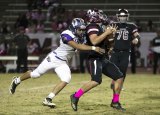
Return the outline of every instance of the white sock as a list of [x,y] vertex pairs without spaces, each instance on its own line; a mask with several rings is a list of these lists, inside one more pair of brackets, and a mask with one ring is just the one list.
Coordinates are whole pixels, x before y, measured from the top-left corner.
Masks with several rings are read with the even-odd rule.
[[15,84],[19,84],[21,82],[20,77],[19,77],[15,79]]
[[47,97],[53,99],[54,96],[55,98],[55,94],[51,92]]

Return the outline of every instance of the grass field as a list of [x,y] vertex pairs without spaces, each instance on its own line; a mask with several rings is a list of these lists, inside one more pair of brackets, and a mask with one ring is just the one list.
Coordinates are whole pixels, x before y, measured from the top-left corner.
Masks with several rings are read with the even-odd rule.
[[87,93],[80,99],[79,103],[79,107],[77,112],[73,111],[70,105],[70,95],[76,91],[79,88],[86,82],[91,79],[88,74],[72,74],[72,78],[71,83],[56,96],[53,101],[56,105],[56,107],[52,109],[42,105],[43,100],[48,94],[51,90],[54,85],[59,81],[58,77],[54,74],[49,73],[45,75],[38,79],[30,79],[22,83],[18,86],[15,94],[11,95],[8,90],[11,80],[14,74],[0,74],[0,115],[160,115],[160,75],[153,76],[152,74],[135,74],[137,75],[128,74],[126,81],[124,85],[125,90],[121,94],[121,100],[122,105],[128,110],[126,112],[122,112],[114,110],[110,106],[112,96],[112,92],[110,88],[110,82],[111,80],[107,77],[103,77],[103,81],[101,85],[93,89]]

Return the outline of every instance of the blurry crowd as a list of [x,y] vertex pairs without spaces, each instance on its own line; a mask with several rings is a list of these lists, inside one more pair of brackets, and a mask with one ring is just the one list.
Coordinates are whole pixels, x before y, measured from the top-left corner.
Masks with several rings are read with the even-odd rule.
[[[67,28],[69,24],[74,17],[81,18],[85,19],[85,12],[83,9],[78,11],[73,9],[74,10],[68,10],[62,5],[61,0],[26,0],[28,8],[26,12],[22,13],[19,14],[17,19],[13,26],[14,27],[9,27],[5,20],[6,19],[2,19],[1,30],[1,32],[6,34],[7,33],[13,31],[11,32],[16,33],[19,27],[24,27],[26,31],[26,33],[35,33],[40,32],[42,33],[46,30],[43,30],[47,27],[51,27],[52,31],[55,32],[60,32]],[[138,27],[140,32],[146,31],[150,32],[154,32],[156,27],[152,21],[153,20],[147,20],[149,21],[145,24],[143,24],[142,25],[141,20],[137,19],[136,18],[135,23]],[[117,18],[115,17],[108,17],[114,20]],[[46,12],[45,9],[46,10],[48,11]],[[46,13],[45,13],[44,13],[45,10]]]
[[[16,21],[14,25],[15,30],[17,30],[17,28],[23,26],[26,30],[27,33],[31,33],[44,32],[44,30],[45,26],[50,27],[51,27],[52,31],[55,32],[60,32],[67,28],[69,23],[70,23],[74,16],[75,17],[81,17],[81,18],[85,17],[85,13],[83,10],[78,12],[73,10],[71,11],[66,10],[62,5],[61,2],[61,0],[27,0],[28,6],[28,11],[22,14],[19,14],[19,16]],[[47,10],[47,13],[44,13],[44,10]],[[46,25],[49,24],[49,26]]]

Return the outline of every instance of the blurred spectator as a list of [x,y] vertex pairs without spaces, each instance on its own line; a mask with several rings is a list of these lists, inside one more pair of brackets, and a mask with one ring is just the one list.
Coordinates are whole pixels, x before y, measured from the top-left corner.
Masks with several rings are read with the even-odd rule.
[[1,43],[0,44],[0,53],[1,57],[2,55],[6,55],[7,51],[5,45],[5,43],[3,42]]
[[45,32],[44,31],[44,25],[42,21],[38,21],[38,23],[36,27],[36,32],[41,33]]
[[6,38],[5,34],[1,33],[0,34],[0,55],[5,55],[7,52],[7,45]]
[[32,20],[36,23],[39,21],[43,22],[45,20],[45,16],[41,9],[36,9],[38,10],[32,11]]
[[52,29],[53,32],[57,32],[57,19],[55,19],[53,20],[51,25]]
[[148,20],[147,27],[147,31],[151,32],[154,31],[154,26],[152,20]]
[[160,29],[157,29],[157,35],[154,39],[153,37],[151,48],[152,49],[154,58],[153,59],[153,74],[156,74],[157,72],[158,66],[158,62],[160,58]]
[[14,33],[11,33],[6,36],[5,37],[6,44],[7,50],[7,55],[16,55],[16,47],[13,41],[13,39],[15,35]]
[[139,19],[136,19],[135,23],[137,26],[139,32],[143,31],[141,23]]
[[39,21],[44,22],[45,18],[45,15],[42,11],[42,9],[38,9],[36,12],[36,17],[38,22]]
[[0,34],[0,56],[5,55],[6,55],[7,51],[7,45],[5,41],[5,37],[4,34]]
[[19,33],[13,38],[13,42],[16,44],[17,48],[17,70],[16,70],[18,73],[22,71],[21,70],[20,68],[23,63],[24,66],[24,71],[27,71],[28,69],[28,64],[27,60],[28,54],[27,46],[30,40],[30,38],[26,35],[25,34],[25,28],[23,27],[19,27]]
[[2,61],[0,61],[0,73],[5,73],[6,71],[6,69]]
[[[4,36],[3,34],[0,34],[0,56],[6,55],[7,51],[7,47]],[[0,73],[5,73],[6,68],[5,67],[3,62],[1,60],[0,63]]]
[[30,24],[32,21],[32,17],[33,13],[32,10],[28,10],[26,13],[26,18],[29,22]]
[[63,21],[65,22],[62,21],[59,21],[57,24],[57,31],[60,32],[61,32],[67,28],[68,26],[67,22]]
[[45,38],[42,48],[42,52],[40,52],[44,55],[46,55],[51,51],[52,45],[52,39],[50,38]]
[[51,16],[53,13],[54,11],[56,13],[58,9],[58,8],[61,4],[61,0],[45,0],[45,5],[48,6],[47,17],[47,21],[49,21],[51,17]]
[[2,19],[1,27],[0,28],[0,32],[3,34],[8,34],[9,33],[11,28],[10,28],[5,19]]
[[60,9],[57,15],[57,31],[60,32],[61,32],[67,28],[68,28],[68,17],[65,17],[65,10],[61,9]]
[[29,23],[28,18],[27,20],[26,14],[20,14],[15,23],[15,28],[18,29],[20,27],[22,27],[26,29],[28,27]]
[[39,55],[40,51],[38,44],[32,40],[28,43],[27,47],[28,51],[29,56],[30,55]]
[[35,23],[31,22],[28,26],[29,27],[25,29],[26,33],[36,33],[37,25]]

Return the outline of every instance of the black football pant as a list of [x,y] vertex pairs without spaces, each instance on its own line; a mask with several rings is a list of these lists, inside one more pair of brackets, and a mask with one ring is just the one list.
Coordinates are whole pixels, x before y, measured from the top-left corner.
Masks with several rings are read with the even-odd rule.
[[24,68],[23,72],[24,70],[24,72],[27,71],[28,67],[28,60],[27,62],[28,53],[27,48],[23,49],[18,49],[17,52],[17,70],[16,70],[18,73],[21,72],[20,70],[22,64]]
[[118,52],[113,52],[111,55],[110,61],[116,65],[120,70],[123,74],[125,79],[126,75],[126,74],[129,62],[129,58],[130,52],[124,51],[120,51]]

